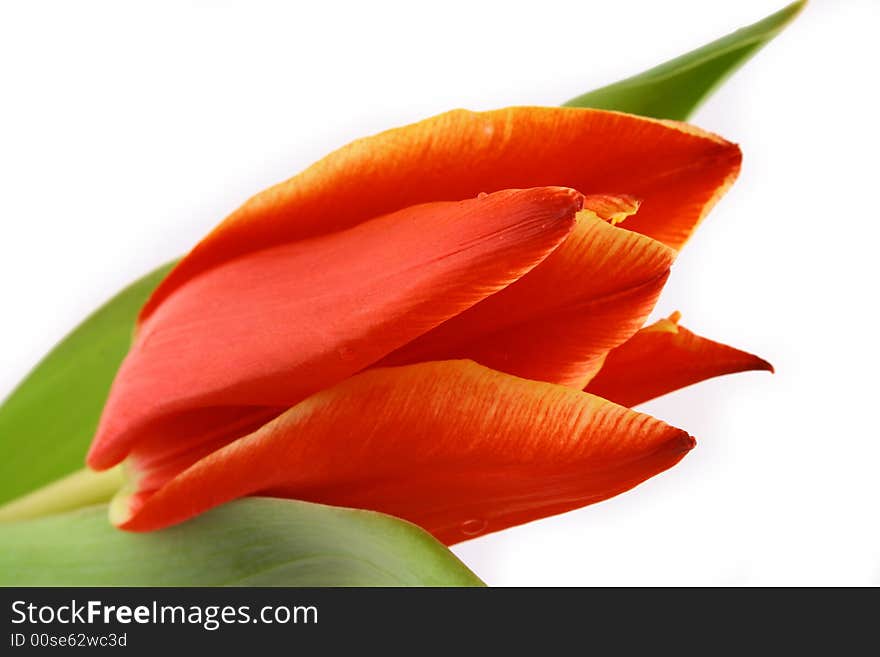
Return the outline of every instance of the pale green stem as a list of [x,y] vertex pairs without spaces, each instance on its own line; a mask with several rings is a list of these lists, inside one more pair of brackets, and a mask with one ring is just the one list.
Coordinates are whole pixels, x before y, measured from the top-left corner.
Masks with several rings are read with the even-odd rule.
[[106,471],[99,472],[83,469],[0,506],[0,522],[21,520],[49,515],[109,501],[126,482],[121,465]]

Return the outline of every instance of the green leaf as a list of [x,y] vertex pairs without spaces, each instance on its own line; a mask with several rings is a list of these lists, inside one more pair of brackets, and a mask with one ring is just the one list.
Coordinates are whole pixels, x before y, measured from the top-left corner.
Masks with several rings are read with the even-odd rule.
[[114,376],[129,347],[136,316],[140,308],[174,263],[163,266],[130,285],[95,312],[66,337],[45,357],[0,406],[0,500],[0,504],[81,468]]
[[640,74],[584,94],[567,102],[565,106],[607,109],[666,119],[686,120],[704,100],[736,70],[783,29],[802,9],[807,0],[799,0],[759,22],[736,31],[703,47],[664,63]]
[[426,532],[407,522],[379,513],[269,498],[247,498],[226,504],[181,525],[156,532],[142,534],[120,531],[108,523],[107,506],[84,508],[67,514],[4,525],[0,534],[0,586],[483,586],[482,582],[447,549]]

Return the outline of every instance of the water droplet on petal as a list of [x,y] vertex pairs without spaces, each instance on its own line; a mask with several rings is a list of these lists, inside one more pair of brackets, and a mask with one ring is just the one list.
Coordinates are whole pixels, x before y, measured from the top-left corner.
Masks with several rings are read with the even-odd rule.
[[478,199],[483,199],[487,197],[488,195],[488,193],[484,192],[480,192],[477,196]]
[[474,536],[484,532],[487,526],[487,521],[483,519],[470,519],[461,524],[461,529],[462,533],[469,536]]

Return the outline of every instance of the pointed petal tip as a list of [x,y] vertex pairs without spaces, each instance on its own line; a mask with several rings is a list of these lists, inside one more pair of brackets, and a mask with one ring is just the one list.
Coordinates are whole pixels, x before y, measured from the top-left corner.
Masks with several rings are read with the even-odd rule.
[[560,220],[569,220],[574,222],[574,215],[584,207],[584,195],[571,187],[553,186],[529,188],[514,191],[522,194],[534,197],[536,201],[545,203],[549,205],[558,204],[559,215],[556,218]]
[[775,369],[773,365],[769,362],[761,358],[756,356],[755,359],[755,370],[766,371],[770,372],[771,374],[775,374]]
[[[686,431],[675,426],[666,424],[666,434],[664,439],[658,443],[657,451],[674,458],[670,465],[676,463],[695,447],[697,443],[696,439]],[[662,424],[666,423],[658,420]]]
[[690,451],[695,447],[697,443],[695,438],[681,429],[676,440],[676,445],[680,453],[683,455]]
[[751,371],[765,371],[775,375],[775,368],[770,362],[754,354],[740,350],[735,350],[741,357],[739,367],[735,368],[731,373]]
[[579,210],[583,207],[584,199],[584,195],[573,188],[561,186],[545,187],[550,193],[559,195],[566,198]]
[[109,433],[101,423],[99,425],[88,451],[85,460],[85,464],[91,469],[95,471],[104,471],[118,464],[125,455],[115,453],[118,451],[113,449],[114,441],[109,440]]
[[682,314],[677,311],[671,315],[639,330],[630,340],[611,352],[606,358],[601,369],[586,387],[587,391],[619,404],[631,407],[681,388],[718,376],[750,371],[776,371],[771,363],[755,355],[703,337],[694,333],[678,323]]
[[99,447],[97,436],[93,441],[85,459],[86,466],[95,471],[104,471],[113,465],[109,464],[104,450]]

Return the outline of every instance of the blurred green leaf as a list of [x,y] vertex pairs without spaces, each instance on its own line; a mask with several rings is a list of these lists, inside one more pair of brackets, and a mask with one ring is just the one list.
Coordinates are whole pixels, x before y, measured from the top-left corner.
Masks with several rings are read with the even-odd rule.
[[0,504],[82,468],[85,456],[114,376],[129,347],[137,313],[154,289],[172,267],[173,263],[163,266],[128,286],[90,316],[59,343],[32,371],[0,406]]
[[709,44],[642,73],[579,96],[567,102],[564,106],[577,107],[588,107],[613,110],[665,119],[686,120],[705,99],[737,69],[780,32],[802,9],[807,0],[799,0],[759,22],[738,30]]
[[419,527],[387,515],[295,501],[266,498],[246,498],[223,505],[179,526],[144,534],[120,531],[108,523],[107,506],[91,507],[56,516],[3,525],[0,534],[0,586],[483,586],[482,582],[444,546]]

